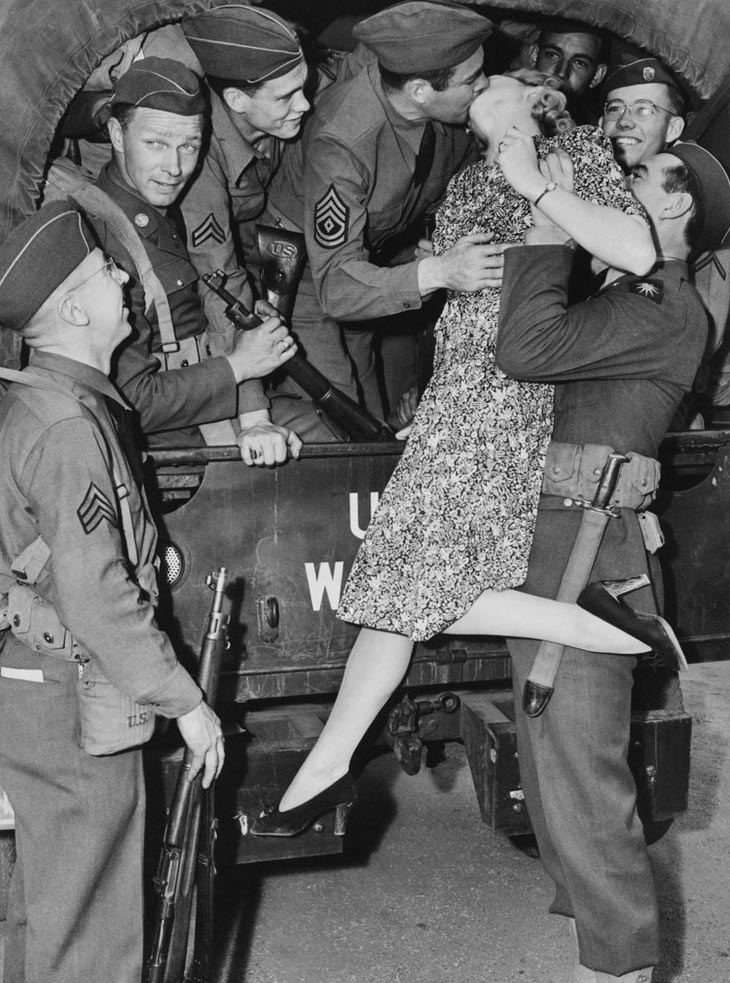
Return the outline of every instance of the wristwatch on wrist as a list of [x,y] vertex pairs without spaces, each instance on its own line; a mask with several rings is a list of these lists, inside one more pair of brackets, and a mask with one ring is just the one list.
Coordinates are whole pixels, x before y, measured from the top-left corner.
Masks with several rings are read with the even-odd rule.
[[555,182],[551,181],[545,185],[545,187],[543,190],[532,203],[534,206],[538,206],[543,197],[550,192],[554,191],[558,186]]

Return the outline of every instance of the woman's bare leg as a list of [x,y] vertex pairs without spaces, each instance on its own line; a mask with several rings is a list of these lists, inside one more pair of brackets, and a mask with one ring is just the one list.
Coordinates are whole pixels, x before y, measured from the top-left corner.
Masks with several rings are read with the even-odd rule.
[[[316,743],[279,803],[282,812],[297,806],[333,783],[347,771],[351,757],[369,727],[406,672],[414,643],[406,636],[363,627],[348,659],[342,682],[330,716]],[[514,636],[544,639],[591,651],[630,655],[647,650],[643,643],[576,606],[510,590],[496,591],[489,590],[482,593],[467,613],[444,631],[448,634]]]
[[512,590],[499,591],[487,590],[480,595],[466,614],[443,631],[447,634],[507,636],[549,640],[568,646],[595,652],[608,652],[621,655],[631,655],[647,651],[647,646],[639,640],[591,614],[574,604],[559,602]]
[[341,777],[348,770],[351,757],[366,732],[407,671],[414,642],[405,636],[363,627],[360,632],[348,659],[342,682],[330,715],[316,743],[279,803],[280,812],[291,809],[312,797]]

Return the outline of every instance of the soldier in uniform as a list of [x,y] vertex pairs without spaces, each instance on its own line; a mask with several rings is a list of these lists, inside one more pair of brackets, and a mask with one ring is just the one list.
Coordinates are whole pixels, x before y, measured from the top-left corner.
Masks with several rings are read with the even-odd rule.
[[269,190],[268,206],[261,221],[305,233],[308,258],[292,317],[292,327],[307,357],[338,387],[356,399],[359,385],[368,410],[383,415],[375,371],[372,333],[363,322],[419,309],[432,292],[443,287],[474,291],[492,283],[492,266],[501,266],[500,251],[485,235],[467,237],[442,256],[414,252],[424,215],[435,207],[453,173],[476,157],[476,145],[464,128],[471,100],[485,87],[482,44],[492,25],[475,11],[426,0],[398,4],[358,23],[353,36],[373,51],[377,59],[349,78],[336,82],[322,93],[300,141],[288,148]]
[[267,401],[259,384],[255,390],[238,384],[247,380],[257,380],[284,364],[296,349],[287,331],[276,318],[268,318],[259,328],[238,334],[229,354],[206,358],[206,321],[198,291],[198,275],[188,256],[177,201],[197,163],[203,136],[205,102],[197,77],[182,64],[170,59],[148,58],[134,63],[115,85],[108,125],[114,158],[100,174],[97,184],[129,219],[167,297],[174,337],[163,337],[160,310],[147,310],[140,274],[115,221],[98,217],[94,225],[103,248],[116,258],[132,279],[130,292],[133,335],[115,357],[114,378],[136,411],[144,435],[154,435],[154,442],[202,442],[196,426],[239,416],[241,430],[238,437],[244,462],[271,465],[297,455],[302,442],[290,429],[273,425],[268,418]]
[[[182,737],[195,754],[194,773],[204,767],[204,786],[209,784],[224,762],[221,725],[154,620],[156,532],[142,490],[138,465],[122,451],[129,409],[107,378],[113,351],[130,332],[122,289],[127,277],[99,249],[77,208],[57,200],[24,221],[0,248],[0,318],[4,327],[18,332],[31,351],[30,365],[0,399],[0,594],[4,597],[0,654],[0,780],[15,810],[18,859],[12,875],[3,979],[7,983],[75,983],[98,980],[138,983],[142,966],[142,853],[145,804],[140,743],[149,736],[154,712],[177,720]],[[89,701],[102,691],[112,694],[111,706],[95,721],[88,715]],[[136,705],[135,710],[119,720],[113,710]]]
[[[183,30],[204,71],[210,92],[211,116],[211,137],[200,168],[181,201],[191,259],[200,274],[220,269],[227,273],[227,288],[251,307],[252,291],[246,280],[247,252],[255,246],[251,227],[264,210],[267,188],[280,162],[285,143],[299,135],[303,118],[310,106],[304,92],[308,69],[296,32],[277,15],[258,7],[241,4],[229,4],[183,21]],[[223,313],[222,301],[209,292],[203,302],[209,321],[222,336],[231,335],[231,327]]]
[[[675,408],[690,387],[705,344],[708,322],[699,296],[690,283],[687,259],[691,249],[711,248],[722,242],[730,227],[730,181],[718,161],[699,146],[681,143],[634,166],[632,188],[653,221],[659,261],[647,278],[609,273],[610,284],[588,301],[568,307],[567,290],[573,256],[563,234],[547,226],[528,232],[527,243],[506,251],[497,362],[506,373],[522,380],[556,383],[555,419],[525,591],[555,598],[582,517],[573,500],[591,497],[609,449],[654,457]],[[536,654],[536,642],[510,639],[516,697],[515,705],[522,784],[542,859],[557,888],[551,911],[571,918],[579,947],[572,983],[648,983],[659,957],[657,907],[643,832],[636,810],[636,788],[627,760],[633,674],[631,661],[610,655],[589,659],[583,651],[565,649],[551,702],[540,716],[527,716],[520,698]],[[590,579],[619,580],[649,570],[642,529],[652,530],[636,513],[650,502],[656,481],[648,476],[619,495],[620,517],[609,521]],[[603,590],[593,613],[618,617],[624,608]],[[638,610],[656,610],[651,586],[630,594]],[[647,535],[647,547],[657,549],[656,536]]]
[[684,116],[685,111],[684,98],[676,78],[658,60],[628,45],[617,43],[613,47],[610,64],[603,87],[604,103],[600,126],[611,141],[616,159],[626,172],[630,173],[634,165],[660,152],[680,138],[685,125]]

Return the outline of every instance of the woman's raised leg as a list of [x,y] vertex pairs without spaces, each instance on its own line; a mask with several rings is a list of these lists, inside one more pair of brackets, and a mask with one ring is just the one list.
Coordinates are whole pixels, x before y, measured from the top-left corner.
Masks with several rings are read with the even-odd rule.
[[633,655],[647,651],[648,646],[643,642],[573,604],[556,601],[512,590],[485,590],[465,614],[445,630],[446,634],[507,636],[549,640],[568,646],[596,652],[608,652],[621,655]]

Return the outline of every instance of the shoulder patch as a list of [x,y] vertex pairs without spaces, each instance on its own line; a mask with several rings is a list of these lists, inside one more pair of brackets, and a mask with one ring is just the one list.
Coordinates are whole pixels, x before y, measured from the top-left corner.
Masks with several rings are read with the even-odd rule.
[[225,241],[226,235],[224,230],[212,212],[191,232],[191,240],[192,246],[196,248],[211,240],[221,244]]
[[332,183],[325,194],[315,206],[314,219],[314,227],[315,241],[324,248],[328,249],[337,247],[345,243],[348,235],[349,215],[349,209],[338,194]]
[[117,527],[117,516],[115,508],[105,494],[95,484],[91,482],[80,505],[77,510],[77,515],[86,535],[88,535],[96,529],[102,521],[107,520],[112,527]]
[[662,280],[655,278],[647,278],[632,280],[628,285],[628,292],[642,296],[658,305],[662,305],[664,294],[664,285]]

